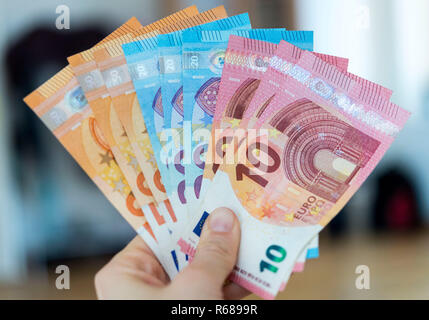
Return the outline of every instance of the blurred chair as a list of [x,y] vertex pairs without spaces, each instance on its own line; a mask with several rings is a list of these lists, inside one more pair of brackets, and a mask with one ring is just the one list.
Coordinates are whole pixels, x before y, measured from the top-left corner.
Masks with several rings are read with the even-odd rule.
[[417,195],[415,184],[409,176],[399,167],[395,167],[387,170],[379,176],[376,182],[376,192],[372,215],[373,219],[373,226],[378,230],[382,229],[387,230],[411,230],[421,225],[422,220],[420,207]]

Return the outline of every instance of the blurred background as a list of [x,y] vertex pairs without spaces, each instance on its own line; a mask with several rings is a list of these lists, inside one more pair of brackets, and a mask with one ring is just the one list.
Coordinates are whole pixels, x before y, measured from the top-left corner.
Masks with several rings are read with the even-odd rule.
[[[346,207],[321,234],[319,259],[307,261],[304,272],[293,276],[285,291],[278,298],[290,299],[299,298],[429,299],[429,141],[429,18],[429,1],[423,0],[232,0],[226,1],[204,0],[72,0],[1,0],[0,5],[0,298],[30,299],[34,298],[67,299],[94,299],[93,274],[134,236],[134,232],[106,200],[44,125],[22,102],[22,98],[66,65],[66,57],[92,46],[134,14],[144,25],[195,3],[201,11],[224,3],[229,15],[249,11],[253,27],[285,27],[292,30],[314,30],[315,51],[350,58],[349,71],[392,89],[394,102],[411,111],[412,115],[405,128],[371,176]],[[71,290],[55,289],[55,267],[61,264],[69,265],[71,273]],[[355,285],[357,265],[366,265],[371,269],[371,290],[358,290]],[[63,4],[70,8],[70,30],[56,30],[57,6]]]

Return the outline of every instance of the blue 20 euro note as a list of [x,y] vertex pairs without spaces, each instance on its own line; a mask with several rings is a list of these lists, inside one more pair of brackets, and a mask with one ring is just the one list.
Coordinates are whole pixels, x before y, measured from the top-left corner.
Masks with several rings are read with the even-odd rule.
[[[143,116],[154,154],[161,176],[167,194],[171,193],[171,187],[169,183],[168,156],[164,151],[159,136],[162,132],[163,128],[163,112],[161,100],[161,93],[159,76],[157,39],[153,37],[122,45],[123,49],[126,58],[129,71],[132,79]],[[170,252],[174,267],[177,272],[186,265],[186,257],[183,253],[176,249],[176,242],[173,236],[181,227],[186,221],[187,216],[181,216],[179,212],[175,210],[175,216],[177,220],[175,223],[164,223],[161,234],[157,234],[157,240],[161,247],[165,247],[165,252]],[[175,198],[169,198],[172,207],[176,208]],[[166,209],[158,208],[165,218],[167,216]]]
[[[191,30],[207,30],[211,29],[226,30],[250,27],[250,21],[247,13],[230,17],[168,34],[160,35],[157,37],[158,43],[158,52],[160,64],[160,77],[162,101],[163,119],[163,128],[165,132],[164,138],[167,146],[166,152],[171,153],[169,168],[169,184],[171,187],[169,197],[177,199],[180,205],[176,210],[183,210],[187,213],[187,201],[185,193],[185,164],[187,157],[183,143],[186,132],[190,133],[190,130],[184,130],[188,124],[184,119],[187,107],[183,99],[182,74],[182,36],[183,32]],[[191,150],[190,144],[188,150]],[[185,141],[190,141],[190,138]]]

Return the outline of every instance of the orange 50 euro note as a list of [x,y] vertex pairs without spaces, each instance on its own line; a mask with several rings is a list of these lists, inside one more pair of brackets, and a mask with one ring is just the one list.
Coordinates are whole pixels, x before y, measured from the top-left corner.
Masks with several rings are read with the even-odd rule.
[[[96,120],[89,106],[83,91],[69,66],[63,69],[24,99],[27,104],[41,119],[78,163],[107,198],[126,220],[142,237],[166,269],[170,264],[159,249],[156,238],[139,205],[135,202],[135,197],[128,183],[113,156],[111,149]],[[132,18],[116,30],[97,45],[100,47],[113,40],[128,36],[137,30],[143,28],[136,18]]]
[[192,223],[193,228],[186,239],[195,246],[198,242],[202,226],[211,211],[220,206],[227,206],[236,213],[241,223],[241,240],[238,261],[231,275],[232,280],[264,298],[271,299],[275,297],[283,282],[291,273],[298,257],[312,238],[320,232],[348,201],[376,166],[407,120],[409,113],[381,96],[369,101],[362,94],[362,85],[334,66],[327,63],[310,52],[304,52],[296,64],[284,59],[281,44],[270,62],[269,68],[276,71],[279,79],[269,79],[280,84],[277,93],[252,128],[248,128],[245,143],[241,143],[232,162],[225,161],[218,170],[204,200],[200,213]]

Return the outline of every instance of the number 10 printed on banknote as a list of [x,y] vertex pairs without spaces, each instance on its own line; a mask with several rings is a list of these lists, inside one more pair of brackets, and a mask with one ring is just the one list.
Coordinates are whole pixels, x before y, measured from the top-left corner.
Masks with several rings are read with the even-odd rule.
[[[202,225],[210,212],[221,206],[229,207],[237,214],[241,224],[241,245],[237,264],[231,276],[232,280],[265,298],[274,298],[280,288],[281,279],[287,279],[300,253],[316,234],[337,214],[372,171],[407,120],[409,113],[381,96],[367,103],[362,85],[334,66],[327,63],[310,52],[304,52],[296,65],[282,58],[281,45],[270,62],[270,67],[280,79],[271,79],[279,84],[279,90],[248,133],[246,143],[240,144],[232,162],[224,161],[216,174],[199,211],[198,220],[194,220],[193,229],[187,240],[192,243],[197,244]],[[250,135],[252,129],[256,132]]]

